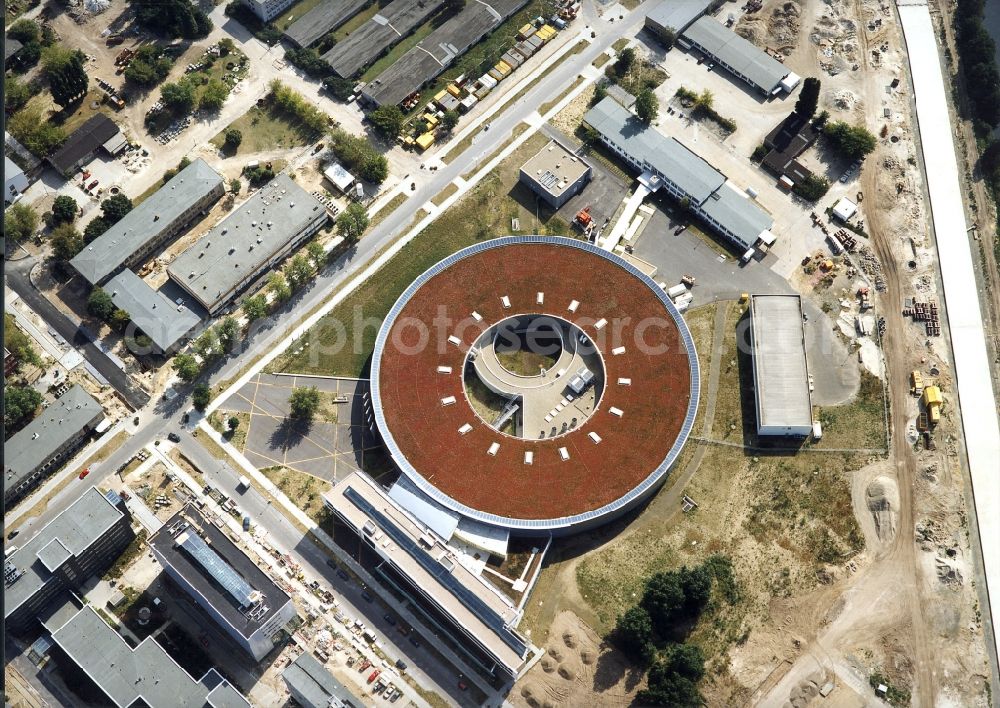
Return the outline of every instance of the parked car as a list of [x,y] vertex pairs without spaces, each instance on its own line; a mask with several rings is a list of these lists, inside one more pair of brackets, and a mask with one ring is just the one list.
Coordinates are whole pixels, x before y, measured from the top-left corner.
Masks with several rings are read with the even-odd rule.
[[410,643],[415,647],[420,648],[421,644],[418,637],[414,635],[410,637]]
[[172,432],[167,435],[168,440],[174,443],[179,443],[180,441],[180,437],[177,433]]
[[84,468],[79,474],[79,479],[82,480],[88,476],[90,472],[90,468]]
[[402,671],[404,671],[408,668],[406,663],[401,659],[397,659],[395,663],[396,668],[397,668]]
[[343,569],[338,567],[337,572],[337,576],[346,581],[350,579],[349,574]]
[[383,617],[384,620],[392,626],[395,626],[396,622],[395,618],[393,618],[390,614],[386,613]]
[[367,602],[373,602],[374,598],[367,590],[366,590],[362,592],[362,598]]

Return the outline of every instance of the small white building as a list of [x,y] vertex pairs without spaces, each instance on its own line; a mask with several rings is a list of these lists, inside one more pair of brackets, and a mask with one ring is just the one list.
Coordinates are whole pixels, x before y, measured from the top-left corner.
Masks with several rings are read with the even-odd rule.
[[328,165],[324,171],[324,175],[341,193],[346,194],[355,182],[355,177],[344,168],[340,163],[335,162]]
[[29,181],[21,168],[16,165],[10,158],[5,155],[5,167],[4,171],[5,181],[5,204],[13,204],[29,186]]
[[833,216],[842,222],[846,222],[854,216],[858,210],[858,205],[845,197],[840,199],[833,208]]

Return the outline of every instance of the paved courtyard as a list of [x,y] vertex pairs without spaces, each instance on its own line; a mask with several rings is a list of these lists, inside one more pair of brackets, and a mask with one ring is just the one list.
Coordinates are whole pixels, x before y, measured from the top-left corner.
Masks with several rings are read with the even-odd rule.
[[[260,469],[279,465],[335,483],[352,472],[364,468],[368,457],[381,456],[381,445],[364,424],[363,397],[370,387],[367,380],[262,373],[257,375],[219,407],[226,414],[232,412],[249,414],[250,418],[243,453],[249,461]],[[315,387],[322,393],[320,410],[309,425],[292,422],[288,415],[288,398],[295,387]]]

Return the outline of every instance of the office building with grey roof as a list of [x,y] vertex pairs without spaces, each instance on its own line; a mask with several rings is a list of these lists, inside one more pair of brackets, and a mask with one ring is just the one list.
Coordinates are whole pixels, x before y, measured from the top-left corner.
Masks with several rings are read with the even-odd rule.
[[212,667],[197,681],[175,661],[153,637],[147,637],[134,648],[91,607],[87,605],[52,633],[52,642],[61,652],[56,659],[67,658],[79,667],[116,708],[143,706],[151,708],[171,708],[178,706],[197,708],[250,708],[250,702]]
[[149,258],[208,208],[224,194],[224,179],[201,158],[192,162],[152,195],[134,208],[119,221],[83,249],[69,264],[92,285],[102,285],[123,269],[136,267]]
[[189,504],[174,515],[149,540],[151,550],[169,576],[243,649],[260,662],[283,639],[285,626],[298,614],[290,597],[251,559],[232,543],[225,533],[203,517],[194,506]]
[[74,452],[104,418],[104,411],[100,404],[79,385],[74,385],[61,396],[41,411],[39,415],[26,426],[5,442],[4,449],[4,499],[7,504],[15,502],[39,484],[42,479],[57,468],[70,454]]
[[662,1],[647,13],[644,23],[645,28],[661,40],[672,44],[691,24],[705,13],[712,0],[660,0]]
[[645,125],[609,95],[585,114],[583,121],[597,132],[602,143],[640,173],[649,172],[660,179],[663,187],[677,200],[689,200],[691,211],[703,219],[737,248],[745,250],[753,246],[760,240],[773,241],[769,230],[773,227],[773,218],[759,206],[728,184],[725,175],[675,139],[662,134],[652,126]]
[[78,590],[90,577],[108,568],[134,538],[130,518],[117,496],[112,493],[105,495],[92,486],[75,501],[5,559],[4,617],[8,630],[22,632],[31,627],[50,603],[66,590]]
[[309,652],[304,652],[284,669],[281,675],[293,699],[303,708],[344,708],[348,706],[361,706],[365,704],[364,700],[356,696],[339,681]]
[[352,79],[366,67],[385,53],[395,44],[409,35],[443,7],[447,0],[423,0],[416,2],[405,0],[392,2],[322,56],[336,74],[343,79]]
[[169,276],[211,314],[215,314],[319,230],[329,218],[323,204],[299,186],[287,174],[279,174],[173,261],[167,271]]
[[294,21],[284,32],[284,37],[300,48],[309,47],[331,31],[335,30],[365,7],[371,4],[372,0],[322,0],[319,4]]
[[469,4],[457,14],[442,24],[365,86],[361,94],[366,101],[377,106],[396,105],[434,79],[458,57],[492,31],[511,15],[526,4],[528,0],[482,0]]
[[123,270],[105,285],[105,290],[117,307],[128,313],[131,321],[137,329],[151,340],[155,354],[166,354],[174,350],[200,322],[200,318],[184,305],[178,305],[160,292],[151,287],[131,270]]
[[750,299],[752,362],[757,424],[757,434],[763,436],[808,436],[812,429],[812,409],[805,341],[804,321],[800,295],[752,295]]
[[519,181],[530,189],[551,207],[556,210],[582,191],[593,175],[591,166],[569,149],[553,140],[520,168]]
[[704,53],[717,63],[764,95],[773,96],[783,90],[790,93],[801,80],[782,63],[748,41],[728,29],[712,17],[704,16],[696,20],[683,33],[681,44],[687,44]]

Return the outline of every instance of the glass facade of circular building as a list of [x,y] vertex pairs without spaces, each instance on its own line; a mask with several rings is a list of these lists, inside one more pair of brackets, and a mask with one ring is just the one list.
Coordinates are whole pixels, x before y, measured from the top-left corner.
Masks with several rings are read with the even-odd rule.
[[440,262],[413,281],[391,309],[378,333],[371,368],[371,397],[376,425],[395,464],[428,497],[462,516],[521,535],[565,534],[602,524],[643,502],[661,486],[690,433],[698,404],[700,375],[696,351],[688,328],[662,288],[628,261],[586,242],[562,238],[530,236],[500,238],[465,248]]

